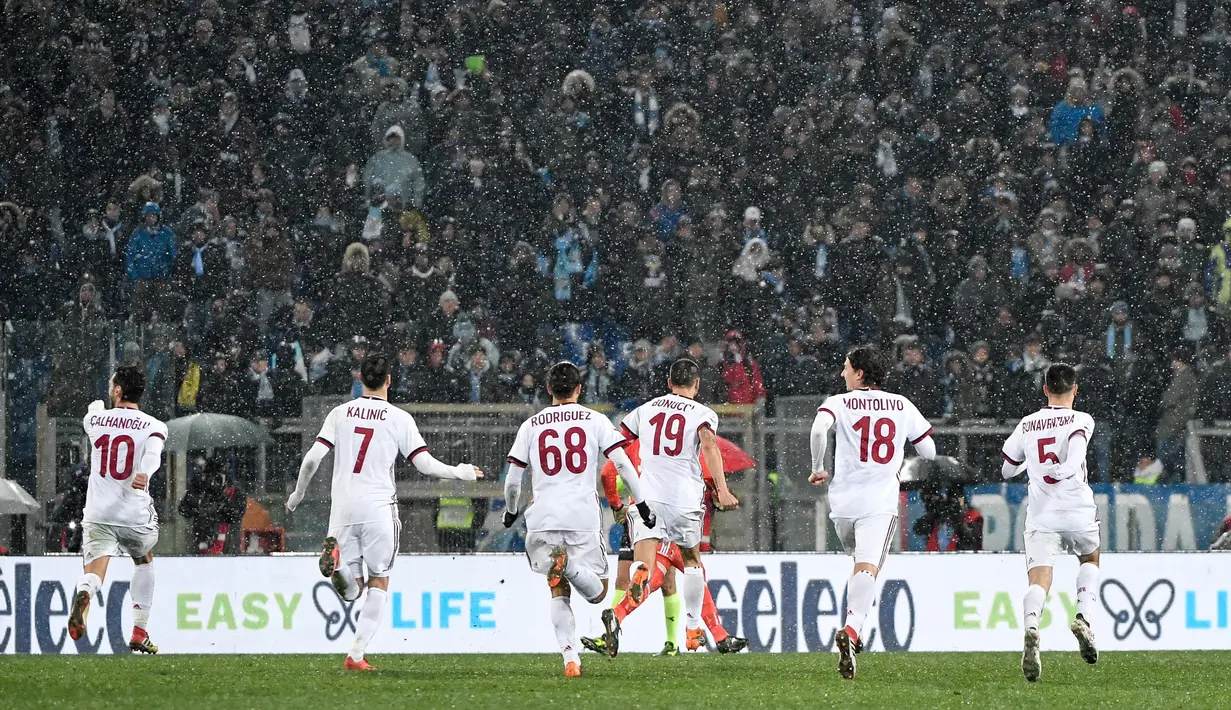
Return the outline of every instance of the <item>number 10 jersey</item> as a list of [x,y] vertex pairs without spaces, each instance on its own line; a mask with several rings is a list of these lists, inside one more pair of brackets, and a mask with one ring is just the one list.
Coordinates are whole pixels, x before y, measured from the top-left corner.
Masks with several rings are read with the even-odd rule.
[[832,415],[836,437],[834,469],[828,491],[828,497],[831,517],[856,519],[868,516],[897,513],[899,505],[899,473],[903,462],[905,443],[917,444],[931,434],[933,428],[913,404],[903,396],[874,389],[861,389],[829,397],[818,410],[818,416]]
[[531,469],[533,500],[525,512],[528,532],[562,531],[597,532],[603,528],[597,490],[601,458],[627,442],[605,415],[575,403],[549,406],[523,422],[508,456],[509,464]]

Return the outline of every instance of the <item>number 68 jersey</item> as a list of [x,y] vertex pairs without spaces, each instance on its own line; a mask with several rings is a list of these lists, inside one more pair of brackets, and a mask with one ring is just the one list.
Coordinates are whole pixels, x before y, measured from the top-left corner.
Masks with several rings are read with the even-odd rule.
[[508,463],[532,470],[533,501],[524,513],[529,532],[559,531],[596,532],[603,528],[597,490],[600,457],[628,443],[605,415],[575,403],[549,406],[522,423],[508,457]]
[[932,426],[906,397],[874,389],[861,389],[829,397],[818,410],[818,416],[828,413],[834,420],[836,439],[834,466],[828,492],[831,517],[857,519],[867,516],[898,512],[900,487],[898,477],[903,461],[906,442],[917,444],[931,434]]

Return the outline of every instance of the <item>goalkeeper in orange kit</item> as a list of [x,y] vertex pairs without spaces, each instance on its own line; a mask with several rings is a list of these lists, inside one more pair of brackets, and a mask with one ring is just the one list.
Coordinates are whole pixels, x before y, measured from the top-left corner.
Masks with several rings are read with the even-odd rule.
[[[678,546],[672,543],[663,543],[658,550],[654,567],[649,577],[645,597],[657,589],[662,588],[667,634],[667,640],[660,655],[669,656],[678,655],[679,649],[675,641],[678,637],[681,601],[676,592],[674,576],[677,569],[683,571],[683,561]],[[639,606],[627,592],[630,584],[629,571],[632,561],[632,556],[626,520],[627,508],[622,497],[622,488],[614,465],[609,462],[602,469],[601,478],[605,495],[618,522],[625,527],[622,543],[613,602],[616,618],[621,621]],[[721,625],[712,596],[706,585],[701,616],[709,632],[719,653],[735,653],[747,647],[747,639],[730,635]],[[701,552],[711,552],[710,535],[714,507],[711,493],[712,477],[702,458],[702,472],[707,486]],[[611,653],[602,638],[584,638],[580,639],[585,648],[600,653]],[[639,442],[635,441],[623,449],[640,472]],[[687,650],[699,650],[700,644],[690,643]]]

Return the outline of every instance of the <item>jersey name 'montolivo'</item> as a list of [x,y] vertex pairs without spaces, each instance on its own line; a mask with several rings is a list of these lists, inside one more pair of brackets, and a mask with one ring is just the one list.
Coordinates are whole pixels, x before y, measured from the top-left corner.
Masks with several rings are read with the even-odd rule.
[[1075,418],[1074,414],[1067,416],[1054,417],[1032,421],[1023,422],[1022,427],[1022,432],[1025,433],[1060,427],[1065,427],[1072,423]]
[[904,410],[904,405],[902,401],[897,399],[873,399],[851,398],[844,401],[847,408],[853,410],[871,411]]

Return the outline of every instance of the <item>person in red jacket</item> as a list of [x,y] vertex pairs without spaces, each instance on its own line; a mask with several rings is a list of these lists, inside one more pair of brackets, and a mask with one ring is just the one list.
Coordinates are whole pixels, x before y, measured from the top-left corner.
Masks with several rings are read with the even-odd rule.
[[755,404],[757,400],[766,398],[766,391],[759,365],[748,353],[742,333],[737,330],[731,330],[724,336],[724,361],[721,372],[723,381],[728,389],[728,403],[733,404]]
[[[663,591],[668,639],[660,655],[678,655],[679,651],[677,644],[680,603],[675,591],[675,571],[683,569],[683,560],[677,545],[671,543],[661,547],[657,555],[657,563],[650,579],[646,596],[660,587]],[[730,635],[720,623],[716,606],[707,585],[704,591],[702,616],[718,651],[722,653],[737,653],[748,645],[746,639]],[[626,593],[629,586],[629,570],[632,560],[631,549],[626,557],[623,547],[631,548],[626,527],[618,566],[613,606],[620,621],[639,606]],[[608,461],[601,472],[601,480],[606,498],[616,516],[617,522],[622,522],[627,509],[623,500],[620,482],[613,464]],[[700,547],[702,552],[712,551],[710,540],[713,513],[715,509],[713,494],[713,479],[702,458],[702,472],[706,485],[704,504],[703,535]],[[601,653],[607,653],[603,638],[583,638],[580,642],[589,650]],[[639,441],[634,441],[623,449],[640,472]]]

